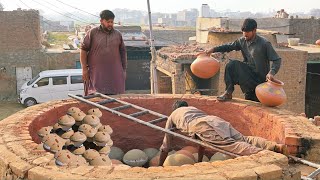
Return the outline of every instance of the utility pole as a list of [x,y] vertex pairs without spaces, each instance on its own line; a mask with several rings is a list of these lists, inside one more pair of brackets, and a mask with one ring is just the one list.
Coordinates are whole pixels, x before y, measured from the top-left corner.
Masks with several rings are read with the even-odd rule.
[[150,49],[152,58],[150,64],[150,76],[151,90],[151,94],[157,94],[158,92],[157,72],[156,65],[156,50],[154,46],[154,39],[153,35],[152,24],[151,13],[150,4],[149,0],[147,0],[148,10],[149,19],[149,23],[150,39],[149,38],[150,45]]

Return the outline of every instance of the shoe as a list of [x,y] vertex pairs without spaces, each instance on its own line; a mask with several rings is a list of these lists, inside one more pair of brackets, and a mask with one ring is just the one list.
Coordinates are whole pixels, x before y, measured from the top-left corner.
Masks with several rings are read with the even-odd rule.
[[230,93],[226,91],[225,90],[224,94],[221,95],[217,97],[217,100],[220,101],[227,101],[232,99],[232,93]]
[[278,153],[280,153],[284,155],[288,155],[289,153],[288,152],[287,145],[283,144],[278,144],[276,145],[275,146],[274,151]]

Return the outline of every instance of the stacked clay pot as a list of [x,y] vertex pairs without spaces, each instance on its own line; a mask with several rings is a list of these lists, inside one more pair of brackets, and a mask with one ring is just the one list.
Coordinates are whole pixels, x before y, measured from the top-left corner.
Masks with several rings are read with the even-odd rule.
[[38,131],[38,135],[40,138],[44,149],[55,154],[55,164],[61,166],[78,166],[82,165],[103,166],[108,166],[112,164],[112,162],[109,156],[113,142],[110,135],[113,131],[109,125],[102,125],[100,122],[100,117],[102,117],[102,113],[98,108],[90,109],[87,115],[77,107],[72,107],[67,110],[67,114],[62,116],[58,119],[57,123],[52,126],[44,127]]

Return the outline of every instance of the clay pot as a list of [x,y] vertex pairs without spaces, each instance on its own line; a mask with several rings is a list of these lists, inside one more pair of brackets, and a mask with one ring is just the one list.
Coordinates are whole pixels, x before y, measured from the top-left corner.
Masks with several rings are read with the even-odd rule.
[[86,160],[91,161],[96,158],[100,156],[99,152],[93,149],[90,149],[86,150],[83,154],[83,156]]
[[191,164],[192,166],[195,162],[195,161],[187,156],[186,156],[182,154],[171,154],[173,155],[169,155],[164,162],[163,166],[165,167],[166,166],[181,166],[187,164]]
[[86,115],[84,118],[82,123],[84,124],[88,124],[94,128],[100,124],[100,118],[99,120],[98,116],[94,115]]
[[159,166],[160,156],[160,155],[153,157],[149,162],[149,167],[158,166]]
[[98,108],[94,108],[87,111],[89,112],[86,114],[90,115],[94,115],[98,117],[98,118],[102,117],[102,113]]
[[282,104],[286,101],[286,95],[283,89],[283,87],[284,83],[280,81],[275,79],[272,81],[268,79],[268,81],[257,86],[255,90],[257,98],[258,98],[261,103],[267,106],[274,107],[274,106],[278,106]]
[[114,146],[109,149],[111,149],[109,155],[110,159],[116,159],[120,161],[121,161],[124,155],[123,149],[122,151],[120,148]]
[[[209,162],[209,158],[205,155],[203,155],[202,162]],[[195,162],[198,162],[198,153],[194,153],[193,155],[195,159]]]
[[71,116],[69,115],[65,115],[61,117],[60,117],[58,121],[59,125],[61,126],[62,130],[66,131],[70,129],[75,123],[75,119]]
[[67,151],[61,151],[57,153],[56,152],[55,158],[56,156],[56,164],[60,166],[65,166],[69,165],[74,159],[75,157],[76,156],[71,153],[72,152]]
[[180,150],[175,153],[176,154],[181,154],[186,156],[195,161],[195,159],[192,153],[186,150]]
[[103,147],[103,148],[99,150],[100,155],[108,155],[110,153],[111,149],[109,146],[107,146]]
[[111,162],[110,158],[105,156],[106,157],[99,156],[95,158],[91,161],[90,160],[90,165],[95,166],[108,166],[112,165],[112,160]]
[[75,124],[79,126],[81,125],[83,120],[86,115],[84,112],[80,111],[76,113],[72,113],[71,115],[75,120]]
[[75,107],[71,107],[67,110],[67,114],[72,115],[74,113],[80,112],[81,110],[79,108]]
[[76,155],[81,155],[86,151],[85,146],[81,146],[77,148],[73,151],[71,152]]
[[111,159],[112,164],[115,165],[117,165],[124,164],[120,161],[115,159]]
[[75,147],[80,147],[87,139],[86,135],[81,132],[75,132],[70,138],[71,141]]
[[219,61],[205,54],[200,54],[195,61],[194,60],[190,67],[193,74],[198,77],[200,78],[207,79],[212,77],[218,72],[220,68],[220,64]]
[[71,130],[64,132],[61,136],[61,138],[68,140],[66,139],[70,139],[70,138],[74,133],[74,132],[71,128]]
[[191,154],[198,153],[198,148],[197,148],[193,146],[186,146],[184,147],[180,150],[185,150],[190,152]]
[[108,125],[104,125],[102,126],[97,130],[99,131],[108,133],[109,135],[113,133],[113,132],[112,128]]
[[210,158],[210,162],[219,161],[223,161],[228,159],[232,159],[232,157],[228,155],[218,152],[216,153]]
[[314,43],[319,46],[320,46],[320,39],[319,39]]
[[129,151],[124,155],[123,160],[124,163],[130,166],[137,167],[142,167],[148,160],[148,156],[141,150],[137,149],[133,149]]
[[154,148],[147,148],[142,151],[145,152],[148,157],[148,159],[149,161],[159,153],[159,150]]
[[47,126],[49,127],[43,127],[38,131],[38,135],[41,139],[45,136],[49,134],[50,134],[50,133],[53,128],[52,126]]
[[108,133],[102,132],[98,132],[94,135],[93,140],[93,142],[98,146],[107,146],[105,145],[111,146],[113,145],[113,141],[111,139],[110,135]]

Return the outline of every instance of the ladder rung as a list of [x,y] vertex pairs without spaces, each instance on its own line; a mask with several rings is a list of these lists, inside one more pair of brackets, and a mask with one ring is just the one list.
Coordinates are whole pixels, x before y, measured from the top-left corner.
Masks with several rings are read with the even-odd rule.
[[135,117],[146,114],[150,111],[140,111],[135,113],[128,115],[134,117]]
[[89,99],[101,96],[98,94],[93,94],[91,95],[86,96],[82,97],[85,99]]
[[163,121],[167,119],[167,117],[160,117],[162,118],[155,119],[148,122],[148,123],[155,124],[156,124]]
[[113,99],[105,99],[107,100],[103,100],[99,102],[96,103],[99,104],[101,105],[113,102],[117,101]]
[[112,109],[112,110],[116,110],[117,111],[122,110],[128,108],[132,107],[130,106],[132,105],[122,105],[124,106],[120,106],[113,108]]

